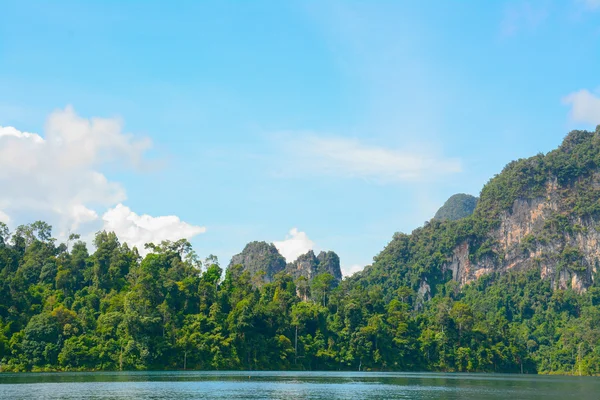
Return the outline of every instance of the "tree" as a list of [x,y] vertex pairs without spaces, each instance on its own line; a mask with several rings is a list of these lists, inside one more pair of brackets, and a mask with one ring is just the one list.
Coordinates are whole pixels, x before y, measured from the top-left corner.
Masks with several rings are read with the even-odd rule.
[[318,302],[322,303],[323,307],[327,305],[327,299],[330,292],[333,288],[333,283],[335,282],[335,278],[331,274],[327,273],[323,273],[316,276],[313,280],[311,286],[311,292],[315,298]]

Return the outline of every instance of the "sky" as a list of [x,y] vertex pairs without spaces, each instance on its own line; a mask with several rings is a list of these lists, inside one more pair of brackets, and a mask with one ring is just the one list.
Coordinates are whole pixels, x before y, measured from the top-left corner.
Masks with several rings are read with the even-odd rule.
[[272,241],[289,262],[309,250],[338,252],[346,276],[368,265],[398,231],[408,233],[430,219],[447,198],[456,193],[478,194],[485,183],[509,161],[553,150],[571,129],[594,129],[600,119],[600,0],[526,1],[258,1],[0,1],[0,220],[11,228],[41,219],[53,225],[55,236],[62,240],[76,232],[89,241],[98,230],[116,231],[121,240],[142,249],[144,243],[188,238],[201,258],[215,254],[223,266],[251,240]]

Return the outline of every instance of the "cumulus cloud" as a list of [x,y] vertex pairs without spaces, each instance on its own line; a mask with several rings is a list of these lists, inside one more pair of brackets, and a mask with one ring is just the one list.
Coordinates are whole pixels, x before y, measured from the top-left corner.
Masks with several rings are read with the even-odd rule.
[[314,242],[310,240],[305,232],[301,232],[296,228],[292,228],[289,232],[285,240],[272,242],[281,254],[288,262],[292,262],[295,260],[301,255],[306,253],[314,248]]
[[10,217],[6,214],[0,210],[0,222],[2,222],[6,224],[10,222]]
[[364,269],[364,265],[357,264],[353,264],[351,265],[347,265],[349,266],[343,265],[341,267],[342,273],[344,277],[348,277]]
[[121,120],[114,118],[95,118],[87,119],[77,116],[73,108],[69,106],[65,109],[51,114],[46,125],[46,140],[58,148],[62,156],[60,161],[62,165],[69,167],[90,166],[110,162],[116,162],[139,166],[144,152],[151,147],[151,140],[145,137],[136,138],[131,134],[123,132]]
[[143,244],[149,241],[173,240],[192,237],[203,232],[205,228],[190,225],[173,216],[162,217],[140,216],[121,204],[127,197],[123,185],[108,180],[101,170],[108,165],[112,167],[137,168],[144,164],[144,154],[151,146],[150,139],[125,133],[121,121],[113,118],[83,118],[77,115],[71,106],[51,113],[46,123],[44,135],[20,131],[13,127],[0,127],[0,211],[0,220],[21,223],[41,218],[55,226],[58,236],[64,236],[70,231],[78,231],[85,235],[100,229],[113,230],[124,240],[143,249]]
[[[52,113],[46,125],[46,137],[34,133],[22,132],[13,127],[0,127],[0,181],[4,189],[0,192],[0,207],[8,214],[32,214],[39,218],[45,218],[58,223],[63,230],[77,229],[83,223],[97,218],[93,207],[108,207],[126,199],[125,190],[119,183],[111,182],[95,168],[104,161],[115,160],[119,154],[128,154],[119,158],[138,160],[147,146],[148,140],[135,141],[120,132],[120,125],[111,120],[97,119],[87,121],[77,116],[71,107]],[[114,140],[119,136],[127,137],[126,139]]]
[[573,121],[594,124],[600,124],[600,97],[597,96],[591,93],[587,90],[583,89],[568,95],[563,98],[563,103],[571,106],[570,116]]
[[164,240],[169,240],[174,241],[183,238],[190,238],[206,231],[206,227],[195,226],[182,221],[176,216],[167,216],[153,217],[149,215],[138,215],[129,208],[121,204],[119,204],[104,213],[102,217],[104,224],[103,228],[108,231],[114,231],[121,240],[126,242],[131,246],[137,246],[142,254],[144,251],[144,244],[149,243],[159,243]]
[[411,151],[366,145],[355,139],[339,137],[324,137],[311,134],[302,134],[298,135],[281,135],[275,138],[285,153],[288,168],[290,173],[304,174],[307,172],[352,178],[361,178],[382,182],[415,181],[434,178],[443,175],[456,173],[461,171],[461,164],[459,159],[450,159],[425,151]]

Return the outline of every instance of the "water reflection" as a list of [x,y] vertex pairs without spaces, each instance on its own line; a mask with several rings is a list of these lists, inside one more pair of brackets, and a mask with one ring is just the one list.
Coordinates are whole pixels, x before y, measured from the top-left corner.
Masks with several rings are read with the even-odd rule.
[[189,372],[60,373],[16,374],[0,374],[0,399],[88,399],[92,400],[121,399],[282,399],[331,400],[352,398],[363,399],[520,399],[526,400],[541,399],[596,399],[600,390],[600,379],[594,378],[473,374],[395,373],[257,372]]

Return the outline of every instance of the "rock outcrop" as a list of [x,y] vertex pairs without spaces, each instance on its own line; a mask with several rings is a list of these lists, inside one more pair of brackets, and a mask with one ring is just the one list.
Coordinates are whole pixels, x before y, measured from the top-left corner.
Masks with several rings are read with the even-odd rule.
[[[486,275],[501,275],[516,272],[538,273],[541,278],[549,280],[553,289],[571,289],[577,292],[584,292],[600,278],[600,126],[594,131],[571,131],[558,148],[548,153],[510,162],[484,186],[473,212],[461,218],[453,218],[460,215],[440,211],[436,217],[410,234],[396,233],[390,243],[374,259],[374,263],[352,279],[362,280],[364,285],[380,284],[386,295],[393,296],[398,287],[410,287],[422,300],[430,297],[452,279],[458,283],[457,289]],[[454,290],[451,284],[443,290]],[[439,214],[453,217],[439,218]]]
[[489,250],[484,256],[478,255],[472,240],[466,239],[455,248],[451,260],[442,268],[452,271],[452,277],[462,285],[472,281],[487,273],[539,268],[541,277],[551,280],[554,288],[561,289],[571,288],[578,292],[582,292],[592,285],[596,277],[600,263],[600,125],[595,132],[575,131],[569,133],[559,148],[545,155],[539,154],[533,157],[512,162],[483,189],[480,203],[485,201],[485,207],[477,208],[474,215],[481,221],[487,219],[491,228],[486,237]]
[[[543,278],[550,279],[556,288],[563,289],[570,287],[580,293],[592,284],[600,263],[600,222],[593,218],[573,215],[568,197],[572,197],[574,188],[560,187],[555,177],[545,185],[545,195],[531,199],[517,199],[510,210],[502,212],[499,226],[490,232],[489,238],[494,242],[493,250],[499,257],[484,257],[474,262],[469,242],[465,241],[455,248],[451,262],[444,267],[452,272],[452,277],[462,285],[471,282],[485,274],[496,271],[501,272],[512,270],[539,267]],[[590,186],[585,191],[598,191],[600,187],[600,175],[595,173]]]
[[236,265],[242,265],[244,269],[249,272],[251,276],[256,276],[262,273],[264,282],[271,282],[274,276],[286,268],[286,261],[274,245],[264,242],[255,241],[247,244],[242,252],[232,257],[229,266]]
[[341,281],[342,277],[339,255],[332,251],[325,252],[321,251],[317,257],[311,249],[307,253],[300,256],[293,262],[288,264],[286,268],[286,271],[295,278],[303,276],[310,281],[316,276],[322,273],[330,273],[336,280]]
[[284,272],[289,274],[295,279],[303,275],[309,282],[316,276],[322,273],[329,273],[338,281],[342,281],[342,276],[339,257],[334,251],[320,252],[317,257],[312,250],[298,257],[294,262],[286,264],[286,260],[279,252],[273,244],[255,241],[247,244],[242,252],[232,257],[229,266],[238,265],[242,265],[243,269],[249,272],[252,277],[262,276],[260,281],[267,283],[272,281],[275,275],[280,272]]

